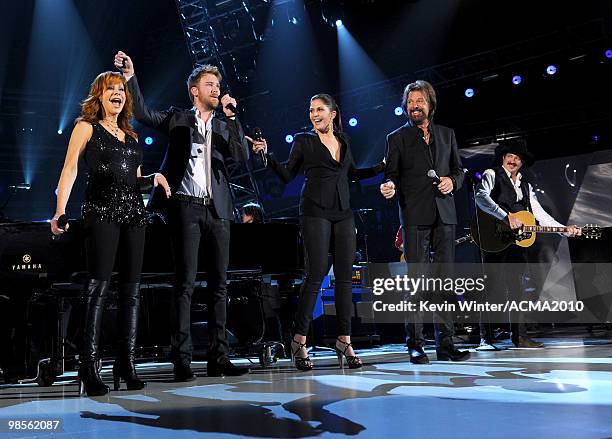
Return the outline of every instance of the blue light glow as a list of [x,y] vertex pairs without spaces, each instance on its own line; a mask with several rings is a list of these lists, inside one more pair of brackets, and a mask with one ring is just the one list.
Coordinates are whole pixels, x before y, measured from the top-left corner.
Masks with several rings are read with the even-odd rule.
[[464,95],[468,98],[469,98],[473,97],[475,93],[474,89],[470,88],[467,88],[464,93]]
[[512,78],[512,83],[515,85],[520,85],[522,82],[522,77],[519,75],[514,75]]
[[343,23],[342,20],[339,19],[335,21],[335,24],[337,28],[339,28],[343,27]]
[[349,124],[352,128],[353,127],[357,126],[358,122],[357,118],[353,117],[349,119]]
[[403,114],[403,110],[401,106],[400,108],[399,106],[394,109],[394,114],[397,116],[401,116]]
[[285,139],[286,143],[291,143],[295,140],[294,139],[293,135],[289,135],[291,134],[287,135],[286,135]]
[[152,145],[154,140],[153,139],[152,137],[148,136],[147,136],[144,141],[146,145]]
[[557,67],[554,65],[549,65],[546,69],[546,73],[549,75],[554,75],[557,71]]

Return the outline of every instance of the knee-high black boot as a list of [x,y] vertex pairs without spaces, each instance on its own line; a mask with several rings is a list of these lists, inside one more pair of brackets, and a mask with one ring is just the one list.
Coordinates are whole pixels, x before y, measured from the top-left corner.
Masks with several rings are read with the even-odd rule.
[[83,337],[81,351],[79,358],[79,369],[78,374],[80,381],[80,394],[90,396],[100,396],[108,393],[110,388],[102,382],[99,374],[97,365],[99,350],[99,341],[101,326],[104,301],[109,282],[107,281],[91,279],[88,283],[86,290],[83,297],[84,310],[85,314]]
[[121,379],[125,382],[128,390],[139,390],[145,387],[146,383],[139,379],[136,373],[134,361],[136,346],[138,316],[140,303],[140,283],[126,283],[120,285],[118,301],[119,307],[118,312],[119,326],[120,330],[119,334],[118,355],[113,367],[114,390],[119,390]]

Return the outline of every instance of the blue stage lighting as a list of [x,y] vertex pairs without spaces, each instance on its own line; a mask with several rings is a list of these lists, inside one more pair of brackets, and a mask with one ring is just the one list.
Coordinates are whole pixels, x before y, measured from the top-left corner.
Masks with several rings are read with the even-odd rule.
[[474,89],[470,88],[467,88],[464,93],[464,95],[468,98],[470,98],[474,96]]
[[339,19],[335,21],[335,24],[337,28],[342,28],[343,26],[343,21]]
[[349,124],[352,128],[353,127],[357,126],[358,122],[357,118],[353,117],[349,119]]
[[145,144],[148,145],[152,145],[154,140],[153,139],[152,137],[148,136],[145,139]]
[[294,139],[293,135],[287,134],[289,135],[286,135],[285,139],[286,143],[291,143],[295,140]]
[[512,78],[512,83],[515,85],[520,85],[522,82],[522,77],[519,75],[514,75]]
[[61,128],[57,130],[57,134],[60,135],[64,132],[63,131]]
[[609,49],[605,51],[605,57],[609,59],[612,59],[612,49]]
[[546,73],[549,75],[554,75],[557,71],[557,67],[554,65],[548,65],[546,69]]
[[401,116],[403,114],[403,110],[401,106],[400,108],[399,106],[394,109],[394,114],[397,116]]

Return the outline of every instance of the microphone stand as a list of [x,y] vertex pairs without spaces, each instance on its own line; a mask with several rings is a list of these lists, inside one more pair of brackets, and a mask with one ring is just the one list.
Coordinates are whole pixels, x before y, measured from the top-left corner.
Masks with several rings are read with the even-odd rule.
[[[471,175],[466,169],[465,174],[469,181],[472,193],[474,216],[476,224],[477,238],[477,243],[482,243],[480,231],[480,226],[478,214],[478,206],[476,200],[476,183],[473,175]],[[494,351],[506,350],[497,346],[493,342],[493,333],[490,318],[490,313],[486,312],[487,321],[483,323],[483,311],[480,312],[479,333],[481,324],[485,325],[488,334],[491,339],[489,344],[493,349]],[[486,276],[485,270],[484,253],[480,245],[477,245],[479,256],[479,260],[483,277]],[[484,293],[485,301],[488,301],[488,288],[485,286]]]

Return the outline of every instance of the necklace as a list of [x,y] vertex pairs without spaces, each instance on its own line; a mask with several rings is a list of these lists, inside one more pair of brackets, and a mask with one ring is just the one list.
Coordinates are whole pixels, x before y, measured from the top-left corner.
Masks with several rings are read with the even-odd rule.
[[119,139],[119,128],[117,123],[106,119],[101,120],[105,123],[103,124],[108,128],[112,135],[118,139]]

